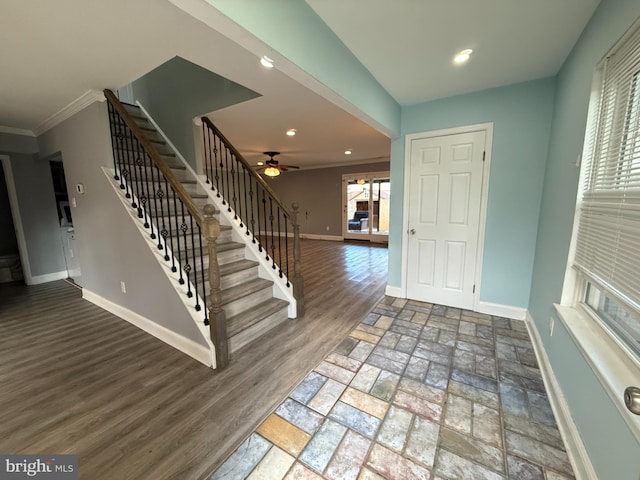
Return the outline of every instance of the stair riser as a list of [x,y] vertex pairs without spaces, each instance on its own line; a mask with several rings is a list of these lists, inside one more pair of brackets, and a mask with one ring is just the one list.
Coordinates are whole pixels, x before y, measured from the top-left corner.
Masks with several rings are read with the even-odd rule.
[[273,297],[272,286],[264,288],[240,298],[231,301],[223,305],[227,318],[231,317],[258,305],[259,304]]
[[[156,131],[151,131],[147,129],[150,125],[142,123],[138,123],[138,125],[143,127],[143,134],[150,140],[151,140],[155,147],[159,142],[166,144],[165,139]],[[125,135],[121,138],[116,135],[112,135],[112,142],[117,145],[121,142],[126,145],[130,145],[135,142],[132,137]]]
[[[159,133],[146,130],[144,130],[143,133],[157,150],[160,153],[167,153],[172,154],[174,153],[164,139]],[[112,136],[112,145],[116,145],[116,148],[135,151],[136,142],[135,137],[131,137],[126,135],[121,138],[117,136]],[[146,127],[147,125],[142,124]]]
[[266,317],[261,321],[242,331],[229,339],[229,349],[232,353],[253,341],[271,329],[288,319],[288,310],[286,306],[280,310]]
[[[244,252],[244,248],[238,248],[222,252],[218,252],[218,265],[224,265],[233,262],[245,259]],[[189,247],[186,253],[187,258],[191,259],[193,250]],[[195,256],[199,259],[200,249],[196,242]],[[205,251],[205,258],[207,258],[207,252],[206,254],[207,247],[205,242],[203,240],[202,246]],[[180,244],[181,248],[183,247],[182,240],[181,238]],[[185,258],[185,253],[183,252],[180,254]],[[208,268],[208,263],[205,263],[205,268]],[[192,240],[189,239],[189,245]],[[170,244],[170,240],[168,240],[169,246]]]
[[[154,164],[151,163],[151,160],[143,162],[140,167],[137,163],[136,164],[138,152],[116,148],[117,160],[122,164],[122,168],[128,168],[132,170],[132,175],[137,176],[139,173],[142,166],[143,176],[146,169],[148,175],[151,170],[155,171],[153,175],[157,175]],[[183,164],[172,155],[167,156],[161,156],[161,158],[168,167],[174,169],[187,171]]]
[[273,288],[270,286],[244,296],[223,305],[224,311],[228,318],[250,309],[261,303],[273,298]]
[[[232,241],[232,233],[231,229],[223,229],[219,237],[218,238],[217,243],[221,244],[222,243],[227,243]],[[173,237],[174,244],[179,233],[175,231],[174,222],[171,225],[172,230],[171,233],[172,235],[167,237],[167,242],[170,242]],[[203,248],[206,248],[207,243],[205,238],[201,236]],[[180,236],[181,243],[184,237]],[[160,220],[160,228],[162,228],[162,224]],[[197,237],[195,240],[197,241]]]
[[[155,218],[156,214],[164,216],[168,215],[173,216],[177,212],[182,215],[182,208],[179,202],[174,203],[173,201],[167,202],[162,202],[162,206],[158,200],[156,202],[153,198],[148,201],[147,209]],[[206,205],[207,199],[202,199],[198,198],[193,201],[200,210]],[[185,217],[186,219],[188,211],[184,208]],[[189,226],[189,221],[187,217],[187,223]],[[195,227],[195,221],[194,223],[194,229]]]
[[[221,277],[221,288],[224,289],[244,283],[244,282],[258,278],[258,267],[256,266],[241,271],[232,273]],[[208,279],[208,275],[206,278]]]
[[[235,272],[232,274],[225,275],[221,277],[221,284],[220,288],[224,289],[235,286],[254,279],[258,278],[258,267],[254,267],[240,272]],[[204,278],[207,283],[209,280],[209,276],[208,255],[203,260],[204,268]],[[200,278],[200,263],[198,263],[198,275]]]
[[[172,170],[172,172],[180,182],[182,186],[189,195],[197,200],[203,199],[201,200],[206,203],[211,203],[207,194],[197,183],[183,183],[186,178],[185,172],[180,170]],[[151,181],[151,177],[149,177],[149,182],[144,176],[143,178],[144,187],[145,191],[150,190],[152,193],[161,190],[164,192],[169,191],[169,197],[173,200],[174,195],[170,183]],[[148,175],[151,175],[150,170],[148,170]],[[156,171],[152,175],[157,176]]]
[[241,260],[245,258],[244,248],[237,248],[235,249],[229,250],[222,252],[218,252],[218,264],[222,265]]
[[183,183],[182,185],[186,192],[190,195],[207,195],[207,192],[201,187],[197,184],[187,183]]
[[[196,190],[197,186],[194,179],[193,183],[183,183],[185,182],[190,182],[192,179],[191,174],[185,169],[172,168],[171,170],[174,176],[182,183],[186,190],[188,188],[195,192],[200,193],[204,193],[204,191],[200,189]],[[154,168],[143,168],[143,178],[151,178],[152,173],[157,179],[157,170]],[[134,178],[138,178],[138,170],[136,169]],[[146,173],[147,177],[144,176]]]

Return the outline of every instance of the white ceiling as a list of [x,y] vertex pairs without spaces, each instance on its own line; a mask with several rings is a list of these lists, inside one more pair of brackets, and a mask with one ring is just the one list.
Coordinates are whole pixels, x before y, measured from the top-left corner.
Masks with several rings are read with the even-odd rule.
[[[164,0],[65,0],[29,2],[22,0],[3,0],[0,17],[0,131],[36,131],[50,117],[90,89],[120,88],[169,59],[177,55],[260,93],[262,97],[210,114],[220,129],[252,163],[262,158],[261,151],[280,150],[280,162],[314,168],[389,156],[389,138],[275,69],[266,70],[259,66],[255,54],[235,43],[240,38],[226,38]],[[597,5],[598,0],[475,0],[307,0],[307,2],[401,105],[548,76],[556,73]],[[457,49],[474,48],[475,53],[468,65],[453,67],[450,60]],[[295,127],[300,134],[286,138],[283,131]],[[355,154],[346,158],[344,149],[352,148]]]
[[[388,0],[305,0],[387,91],[402,105],[409,105],[430,100],[554,75],[558,71],[598,4],[599,0]],[[456,52],[469,48],[474,50],[471,60],[463,66],[453,64],[452,59]]]

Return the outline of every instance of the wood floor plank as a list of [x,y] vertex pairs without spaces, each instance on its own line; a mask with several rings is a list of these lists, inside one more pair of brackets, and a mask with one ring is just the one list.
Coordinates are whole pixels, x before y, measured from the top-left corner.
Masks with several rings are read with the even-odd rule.
[[63,281],[28,287],[15,284],[0,284],[0,450],[4,453],[77,453],[80,457],[80,479],[205,479],[276,406],[305,375],[327,355],[384,294],[387,271],[387,248],[368,244],[302,240],[306,317],[285,322],[254,343],[234,353],[229,367],[218,374],[130,324],[81,299],[81,291]]

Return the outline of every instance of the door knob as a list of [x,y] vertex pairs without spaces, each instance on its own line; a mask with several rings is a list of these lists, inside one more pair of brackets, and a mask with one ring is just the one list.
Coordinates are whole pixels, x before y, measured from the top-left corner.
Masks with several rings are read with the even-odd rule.
[[624,393],[624,397],[625,403],[629,411],[630,411],[636,415],[640,415],[640,388],[631,386],[625,389]]
[[416,231],[415,229],[411,229],[410,231],[411,235],[415,235]]

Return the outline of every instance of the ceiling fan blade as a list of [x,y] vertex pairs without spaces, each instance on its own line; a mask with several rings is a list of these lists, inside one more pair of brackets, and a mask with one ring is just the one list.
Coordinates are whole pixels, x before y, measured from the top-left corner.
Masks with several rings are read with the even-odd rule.
[[293,169],[298,169],[301,167],[290,165],[286,165],[280,164],[279,166],[280,168]]

